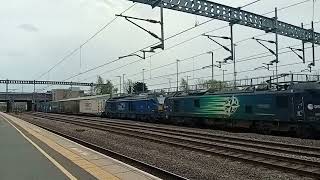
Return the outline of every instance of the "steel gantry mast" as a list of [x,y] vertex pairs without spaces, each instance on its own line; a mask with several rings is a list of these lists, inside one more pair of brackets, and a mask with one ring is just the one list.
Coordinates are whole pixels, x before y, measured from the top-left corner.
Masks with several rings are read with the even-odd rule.
[[[246,11],[240,8],[242,7],[236,8],[221,4],[205,0],[128,0],[138,3],[140,3],[153,6],[151,8],[160,7],[162,17],[163,15],[162,9],[164,8],[211,18],[220,20],[228,22],[230,26],[231,34],[230,41],[231,39],[231,47],[230,51],[231,53],[230,60],[232,60],[234,65],[234,87],[236,87],[236,62],[234,50],[233,35],[233,26],[236,24],[245,26],[265,31],[267,33],[275,33],[275,40],[276,50],[274,54],[276,58],[274,61],[276,64],[276,76],[278,75],[279,51],[279,44],[278,35],[280,35],[303,41],[302,42],[304,48],[305,43],[312,43],[312,55],[313,61],[308,66],[311,70],[311,66],[315,66],[315,44],[320,45],[320,33],[314,32],[313,21],[311,24],[311,29],[307,29],[284,22],[278,20],[278,12],[276,7],[275,10],[275,17],[271,18],[260,15]],[[163,33],[163,21],[162,23],[162,31]],[[162,32],[162,40],[164,39]],[[305,56],[304,51],[302,56]],[[163,16],[161,20],[163,20]],[[208,37],[211,35],[207,35]],[[162,43],[163,46],[163,40]],[[278,84],[278,78],[277,81]]]
[[205,0],[128,0],[135,2],[150,5],[154,8],[155,7],[161,7],[169,9],[197,15],[220,20],[235,24],[237,24],[269,32],[272,32],[281,35],[311,43],[320,44],[320,33],[313,32],[313,29],[307,29],[284,22],[277,20],[277,18],[271,18],[260,15],[236,8],[213,2]]

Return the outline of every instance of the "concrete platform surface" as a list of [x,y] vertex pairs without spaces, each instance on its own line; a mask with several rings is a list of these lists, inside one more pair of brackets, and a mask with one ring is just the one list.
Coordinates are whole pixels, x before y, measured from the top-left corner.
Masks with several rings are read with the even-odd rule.
[[0,113],[0,179],[44,179],[48,180],[53,179],[57,180],[62,179],[112,179],[135,180],[143,180],[160,179],[156,177],[131,166],[92,150],[39,127],[27,122],[7,114]]
[[27,179],[45,179],[49,180],[64,179],[69,179],[66,175],[32,144],[20,134],[19,134],[15,128],[10,125],[7,121],[0,117],[0,179],[4,180]]

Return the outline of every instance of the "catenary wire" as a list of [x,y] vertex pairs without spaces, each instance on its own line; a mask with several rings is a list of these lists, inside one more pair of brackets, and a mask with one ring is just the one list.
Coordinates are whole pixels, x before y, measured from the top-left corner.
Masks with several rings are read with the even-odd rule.
[[[198,37],[202,36],[203,32],[202,34],[195,36],[182,42],[172,46],[168,48],[165,49],[168,50],[183,44],[192,40]],[[289,5],[279,9],[280,10],[282,10],[290,8],[307,2],[311,0],[305,0],[307,1],[303,1]],[[214,31],[229,27],[228,24],[227,26],[223,26],[219,28],[217,28],[211,31],[206,32],[204,33],[209,33]],[[147,58],[149,58],[164,52],[165,51],[161,51],[146,57]],[[183,33],[185,32],[181,32],[171,37],[167,38],[166,40],[170,39],[174,37]],[[271,11],[266,13],[262,14],[264,15],[269,14],[275,11]],[[106,71],[101,74],[94,75],[96,76],[101,75],[106,73],[108,71]],[[155,43],[155,44],[148,46],[145,48],[143,49],[145,49],[154,45],[158,43]],[[264,33],[264,34],[259,35],[261,36],[268,35]],[[138,60],[134,62],[138,62],[141,60]],[[137,51],[133,53],[136,53],[140,51]],[[91,77],[89,78],[85,78],[88,79],[93,78]],[[130,63],[130,65],[132,64],[134,63]],[[127,66],[123,66],[121,67],[125,67]],[[242,40],[244,41],[247,39]],[[238,42],[239,43],[242,41]]]
[[[64,81],[71,79],[75,77],[79,76],[88,72],[90,72],[96,69],[98,69],[107,65],[115,62],[121,59],[122,58],[117,58],[119,59],[116,59],[112,61],[110,62],[112,63],[106,63],[93,68],[81,73],[79,73],[70,77],[70,78],[65,79]],[[190,28],[180,32],[165,39],[166,40],[168,40],[184,33],[190,30],[195,28],[212,21],[216,19],[211,19],[209,20],[204,22],[196,26],[194,26]],[[144,49],[150,48],[151,47],[157,44],[158,43],[154,43],[154,44],[147,46],[146,47],[136,51],[132,53],[129,54],[134,54]],[[227,25],[226,27],[228,27]],[[148,56],[147,58],[149,58]]]
[[[86,73],[102,67],[106,65],[110,64],[119,60],[120,59],[115,59],[117,60],[114,60],[108,63],[103,64],[91,69],[87,70],[76,75],[71,76],[71,77],[64,80],[65,81],[73,78],[83,74],[87,74]],[[280,10],[287,9],[287,8],[295,6],[309,1],[311,0],[306,0],[308,1],[304,1],[297,3],[281,8],[280,9]],[[272,12],[274,12],[275,11],[271,11],[271,12],[265,13],[262,15],[268,14]],[[154,44],[146,47],[146,48],[150,47],[156,44],[156,43]],[[171,38],[172,38],[174,37],[171,37],[167,38],[167,40]],[[141,51],[139,50],[134,53]],[[208,21],[214,20],[212,19]],[[175,35],[176,36],[179,34]]]
[[[247,58],[249,59],[242,58],[242,60],[236,62],[239,63],[249,61],[255,60],[258,59],[265,57],[270,57],[274,55],[265,55],[267,56],[252,58]],[[146,81],[152,80],[150,79],[166,78],[169,76],[172,76],[177,74],[175,73],[169,73],[171,74],[167,74],[156,76],[152,77],[154,78],[146,79]],[[199,68],[197,69],[191,70],[180,72],[179,73],[179,74],[183,74],[191,72],[200,71],[198,70],[203,70],[203,68]],[[291,65],[301,64],[303,62],[298,62],[296,63],[292,63],[288,64],[278,65],[278,67],[286,66]],[[284,54],[286,54],[291,53],[290,49],[289,51],[280,52],[279,55]],[[308,47],[305,49],[309,49],[312,47]],[[280,48],[283,49],[287,49],[285,48]],[[320,47],[320,46],[316,46],[319,47]],[[272,66],[271,69],[273,68]],[[226,63],[225,65],[227,65]]]
[[[35,79],[39,79],[41,78],[52,71],[54,69],[62,63],[66,61],[68,59],[78,51],[85,45],[88,43],[103,31],[107,28],[120,17],[116,16],[115,17],[101,28],[96,32],[88,39],[78,47],[73,50],[65,56],[47,71],[43,73],[37,78]],[[122,14],[126,12],[132,8],[137,4],[135,3],[120,13]]]

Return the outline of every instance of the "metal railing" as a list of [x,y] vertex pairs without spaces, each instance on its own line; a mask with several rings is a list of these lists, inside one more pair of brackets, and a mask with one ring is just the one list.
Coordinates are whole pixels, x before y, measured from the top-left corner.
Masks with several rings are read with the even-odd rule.
[[[296,83],[315,82],[320,81],[320,75],[298,74],[280,74],[277,76],[265,76],[250,78],[239,79],[235,82],[236,86],[234,86],[234,81],[213,81],[215,82],[209,81],[203,83],[192,85],[179,86],[179,92],[194,92],[209,91],[207,90],[214,91],[242,90],[251,89],[256,89],[263,88],[272,89],[276,89],[282,85],[288,85]],[[169,88],[165,88],[150,90],[149,93],[153,93],[168,94],[177,92],[177,87],[173,87]]]

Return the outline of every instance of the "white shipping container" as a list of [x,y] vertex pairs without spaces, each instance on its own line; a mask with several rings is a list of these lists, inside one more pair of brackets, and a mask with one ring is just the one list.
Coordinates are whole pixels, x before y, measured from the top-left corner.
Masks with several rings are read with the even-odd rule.
[[104,110],[105,103],[105,99],[93,99],[91,100],[80,100],[79,107],[80,105],[80,113],[90,114],[101,115],[101,114]]

